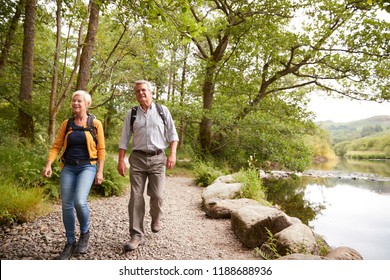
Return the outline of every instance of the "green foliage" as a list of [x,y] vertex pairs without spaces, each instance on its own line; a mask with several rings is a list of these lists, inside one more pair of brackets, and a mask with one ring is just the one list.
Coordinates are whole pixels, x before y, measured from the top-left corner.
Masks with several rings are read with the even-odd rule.
[[[166,101],[177,123],[183,121],[184,142],[199,152],[199,125],[203,116],[210,117],[211,140],[210,152],[216,161],[225,162],[235,170],[241,170],[250,155],[257,153],[259,166],[276,163],[279,167],[294,170],[303,170],[311,164],[312,150],[306,144],[306,135],[312,131],[305,94],[313,89],[311,85],[318,85],[321,89],[334,90],[353,97],[383,100],[389,99],[388,86],[389,69],[387,56],[388,50],[388,22],[382,21],[376,16],[379,8],[388,8],[384,1],[368,1],[373,4],[372,9],[351,9],[355,4],[345,5],[339,1],[254,1],[227,1],[222,8],[213,1],[120,1],[111,3],[110,7],[102,6],[91,69],[91,78],[88,88],[93,90],[93,112],[104,123],[108,150],[117,152],[118,140],[124,116],[136,99],[130,94],[133,81],[140,78],[152,80],[156,87],[155,99]],[[53,75],[53,55],[55,51],[55,7],[39,4],[37,10],[34,64],[34,86],[32,106],[29,110],[34,116],[36,137],[46,134]],[[17,134],[18,100],[22,55],[23,29],[20,21],[0,84],[0,114],[2,135]],[[72,72],[78,45],[77,31],[88,16],[87,6],[81,1],[69,1],[61,6],[63,25],[70,28],[69,38],[63,38],[60,54],[56,102],[67,87],[73,88],[74,84],[67,84]],[[41,166],[29,160],[16,169],[19,183],[30,187],[43,186],[48,197],[58,197],[58,166],[55,166],[55,176],[46,181],[39,177]],[[8,32],[8,25],[15,11],[15,4],[8,0],[2,9],[0,32],[3,45]],[[57,122],[70,114],[69,95],[57,115]],[[205,65],[216,67],[209,85],[203,83],[211,75],[205,71]],[[345,52],[329,51],[331,46],[345,46]],[[108,179],[106,193],[115,193],[115,188]],[[297,17],[308,19],[299,23],[299,28],[293,29]],[[329,153],[324,146],[316,150],[321,154]],[[203,88],[210,88],[210,95],[205,99]],[[359,2],[358,8],[368,7]],[[371,92],[368,97],[362,92]],[[356,129],[350,133],[360,133]]]
[[237,174],[234,177],[237,181],[242,183],[241,192],[239,196],[241,198],[246,198],[255,200],[264,205],[270,206],[271,204],[267,201],[265,192],[262,185],[262,181],[259,175],[259,169],[255,168],[253,162],[252,164],[253,157],[251,157],[249,163],[249,169],[243,169]]
[[321,238],[316,238],[316,242],[319,248],[319,250],[318,255],[321,256],[325,256],[330,252],[330,248],[328,244]]
[[332,144],[335,145],[342,142],[349,141],[367,136],[374,136],[389,133],[390,125],[390,116],[378,116],[369,118],[345,123],[337,123],[329,121],[325,122],[318,122],[317,125],[323,129],[329,132]]
[[390,133],[386,133],[388,134],[377,136],[372,136],[356,139],[351,141],[347,141],[341,142],[335,145],[334,146],[335,153],[339,156],[358,159],[386,159],[390,158]]
[[388,0],[367,0],[367,3],[370,5],[377,5],[382,9],[384,10],[388,13],[390,13],[390,4]]
[[195,182],[198,186],[205,187],[213,183],[216,179],[224,174],[223,172],[216,168],[214,164],[210,162],[204,162],[200,160],[197,160],[192,163],[192,169],[195,175]]
[[[59,162],[54,162],[52,166],[53,172],[51,178],[43,178],[41,173],[46,161],[49,146],[42,140],[34,145],[19,143],[10,137],[8,138],[4,137],[0,149],[0,172],[1,176],[0,185],[0,222],[6,223],[13,222],[23,222],[28,221],[44,213],[47,208],[46,203],[51,200],[56,200],[60,198],[60,173],[61,171]],[[128,183],[128,178],[121,177],[117,171],[117,164],[112,158],[108,157],[105,164],[104,174],[105,180],[101,186],[96,186],[92,188],[92,194],[104,196],[122,195]]]
[[318,132],[313,135],[307,135],[306,138],[305,143],[311,148],[313,156],[314,159],[318,158],[320,159],[333,160],[337,157],[332,147],[330,138],[329,133],[325,130],[320,128],[319,127],[317,131]]
[[128,177],[124,177],[120,176],[117,170],[117,162],[111,157],[107,156],[105,161],[104,168],[104,179],[102,185],[97,185],[92,187],[91,192],[93,194],[106,197],[113,196],[118,196],[123,195],[128,185]]
[[167,176],[171,176],[190,177],[195,177],[194,172],[192,169],[192,165],[190,160],[188,159],[178,159],[174,168],[172,169],[168,169],[166,172]]
[[260,257],[264,260],[269,260],[276,259],[282,257],[279,253],[277,249],[277,241],[274,236],[272,232],[267,228],[265,228],[266,232],[267,230],[268,238],[264,245],[263,250],[259,248],[255,248],[255,255],[259,256]]
[[367,126],[363,127],[361,133],[361,137],[365,137],[376,133],[384,131],[383,130],[383,128],[378,124],[374,126]]
[[18,187],[3,176],[0,179],[1,180],[0,189],[0,225],[6,225],[12,223],[21,223],[31,221],[39,216],[48,212],[50,208],[43,198],[43,189],[35,187],[35,188],[26,189]]
[[0,146],[0,159],[2,163],[0,166],[0,172],[9,179],[16,185],[25,189],[34,188],[42,188],[44,194],[48,195],[55,198],[59,192],[58,190],[53,190],[51,185],[59,179],[59,169],[54,163],[53,172],[53,176],[49,180],[42,178],[42,170],[46,162],[47,152],[49,148],[44,142],[35,143],[35,145],[19,143],[13,139],[16,139],[9,136]]

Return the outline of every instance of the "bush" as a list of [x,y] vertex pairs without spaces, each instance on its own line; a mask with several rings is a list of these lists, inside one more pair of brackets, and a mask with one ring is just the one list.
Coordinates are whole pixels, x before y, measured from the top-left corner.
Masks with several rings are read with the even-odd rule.
[[[47,200],[56,200],[60,198],[60,174],[61,170],[59,161],[55,161],[52,166],[53,173],[50,178],[42,178],[42,172],[43,168],[46,163],[47,156],[50,146],[41,139],[38,139],[35,145],[20,143],[13,138],[9,137],[0,145],[0,172],[2,179],[0,182],[0,223],[24,222],[31,220],[45,212]],[[104,180],[103,184],[92,188],[92,194],[106,196],[119,195],[123,194],[125,189],[128,184],[128,178],[121,177],[117,171],[117,164],[109,155],[106,160],[104,172]]]
[[129,183],[129,177],[123,177],[118,173],[117,168],[117,164],[115,160],[109,156],[107,156],[105,161],[104,168],[104,179],[102,184],[97,186],[93,186],[90,193],[97,195],[106,197],[113,196],[119,196],[123,194],[125,190]]
[[13,223],[21,223],[31,221],[40,216],[48,212],[50,208],[45,202],[43,196],[43,189],[39,188],[22,189],[22,188],[16,186],[10,182],[5,182],[2,177],[2,183],[0,186],[0,225],[5,225]]
[[223,172],[215,168],[216,167],[212,164],[213,163],[200,161],[196,161],[192,164],[192,168],[195,174],[195,183],[199,186],[205,187],[213,183],[215,179],[216,179],[221,176],[224,175]]
[[258,170],[255,168],[251,167],[246,170],[242,169],[239,173],[234,176],[237,181],[242,183],[241,192],[239,198],[246,198],[255,200],[264,205],[270,206],[271,204],[266,200],[266,196]]

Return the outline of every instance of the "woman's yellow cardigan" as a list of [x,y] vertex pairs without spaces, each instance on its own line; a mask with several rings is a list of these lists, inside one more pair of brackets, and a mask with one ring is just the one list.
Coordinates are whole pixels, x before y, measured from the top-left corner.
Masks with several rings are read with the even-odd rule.
[[[91,164],[95,164],[99,161],[104,161],[106,153],[105,148],[105,141],[103,127],[101,122],[97,119],[93,119],[93,125],[96,129],[97,145],[89,131],[84,131],[86,136],[88,152],[91,160]],[[48,160],[54,162],[62,149],[61,159],[63,159],[64,153],[66,149],[67,145],[67,141],[68,135],[73,132],[70,129],[65,136],[65,132],[68,120],[62,122],[56,138],[49,152],[48,156]],[[63,163],[61,163],[61,167],[63,167]]]

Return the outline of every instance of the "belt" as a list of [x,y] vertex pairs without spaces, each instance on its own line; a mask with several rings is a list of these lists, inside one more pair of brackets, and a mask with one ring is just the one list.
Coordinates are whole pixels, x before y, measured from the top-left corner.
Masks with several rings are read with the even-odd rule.
[[153,151],[147,151],[137,150],[133,150],[133,152],[141,154],[147,156],[147,157],[151,156],[155,156],[160,154],[164,152],[164,150],[160,149],[159,150]]
[[67,165],[77,166],[80,165],[88,164],[92,161],[90,160],[97,160],[95,159],[86,159],[88,160],[84,159],[80,160],[81,159],[77,160],[67,160],[63,159],[62,162]]

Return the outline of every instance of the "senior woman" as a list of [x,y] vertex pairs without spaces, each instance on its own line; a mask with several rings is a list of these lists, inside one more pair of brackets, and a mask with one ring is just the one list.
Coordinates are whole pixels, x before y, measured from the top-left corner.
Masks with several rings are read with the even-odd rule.
[[[83,90],[79,90],[73,93],[71,104],[74,116],[71,118],[62,122],[59,131],[55,140],[49,151],[46,165],[43,171],[43,177],[50,177],[52,174],[52,164],[62,150],[61,163],[60,185],[62,204],[62,216],[65,229],[66,239],[66,244],[59,258],[63,260],[68,259],[75,253],[87,253],[90,233],[90,211],[88,205],[88,196],[93,183],[101,184],[103,180],[103,171],[105,156],[105,143],[103,127],[101,122],[95,118],[92,119],[93,130],[88,130],[88,120],[91,121],[88,111],[92,101],[90,94]],[[78,242],[76,242],[76,219],[74,211],[76,209],[76,214],[80,227],[80,237]]]

